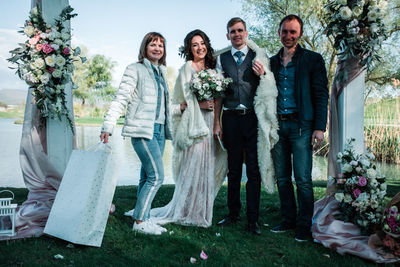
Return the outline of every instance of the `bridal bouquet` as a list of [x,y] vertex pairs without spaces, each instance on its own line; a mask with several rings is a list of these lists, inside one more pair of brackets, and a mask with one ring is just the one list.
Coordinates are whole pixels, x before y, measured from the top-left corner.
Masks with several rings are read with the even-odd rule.
[[26,82],[33,90],[34,100],[42,118],[53,118],[58,117],[61,121],[62,115],[65,115],[73,132],[73,124],[66,107],[65,88],[68,83],[72,83],[70,76],[74,69],[73,61],[81,59],[84,63],[85,58],[79,58],[80,50],[78,46],[74,51],[70,44],[70,33],[64,26],[66,22],[77,14],[72,14],[73,9],[69,6],[62,11],[60,15],[55,21],[55,25],[46,24],[38,7],[36,7],[31,10],[29,18],[25,23],[23,30],[19,32],[25,35],[27,39],[25,43],[20,43],[18,48],[10,51],[12,57],[7,60],[17,65],[16,72],[20,78]]
[[379,58],[376,52],[380,47],[383,41],[388,36],[385,27],[384,19],[387,14],[387,10],[388,0],[331,0],[325,7],[327,11],[326,18],[328,25],[326,28],[326,34],[333,37],[335,41],[334,48],[339,51],[338,56],[339,60],[346,60],[355,57],[359,59],[361,67],[369,64],[372,60]]
[[380,224],[384,210],[383,204],[386,193],[386,187],[385,178],[380,176],[376,169],[375,165],[370,162],[375,159],[374,155],[370,152],[360,155],[354,153],[352,143],[355,139],[351,139],[346,145],[344,152],[337,155],[337,160],[342,166],[342,173],[335,178],[336,186],[337,190],[335,194],[336,200],[340,203],[339,206],[341,212],[337,219],[353,223],[359,226],[363,234],[367,234],[372,232],[374,227]]
[[222,74],[214,69],[206,69],[198,72],[199,73],[194,74],[190,83],[190,89],[196,96],[199,101],[208,100],[215,98],[224,96],[224,92],[228,86],[232,82],[232,78],[224,78]]

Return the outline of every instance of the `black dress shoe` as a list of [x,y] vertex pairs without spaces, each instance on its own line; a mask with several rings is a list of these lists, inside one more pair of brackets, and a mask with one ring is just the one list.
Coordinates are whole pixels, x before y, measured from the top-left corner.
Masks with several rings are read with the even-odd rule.
[[259,225],[256,221],[255,223],[249,223],[247,226],[247,230],[251,233],[257,235],[261,235],[261,230]]
[[295,240],[298,242],[306,242],[312,240],[312,236],[311,231],[307,230],[296,230],[295,236]]
[[283,233],[289,231],[291,231],[295,229],[295,226],[291,226],[284,223],[281,224],[276,226],[271,229],[270,231],[274,233]]
[[235,223],[240,220],[240,217],[238,216],[228,216],[218,222],[216,225],[219,226],[225,226],[229,225],[233,223]]

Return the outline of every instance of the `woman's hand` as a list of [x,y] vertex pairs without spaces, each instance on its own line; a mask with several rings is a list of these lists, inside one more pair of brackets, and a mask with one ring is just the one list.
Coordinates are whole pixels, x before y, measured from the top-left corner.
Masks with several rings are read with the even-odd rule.
[[110,135],[110,133],[106,132],[101,132],[100,139],[102,141],[104,142],[102,143],[108,143],[108,139]]
[[182,113],[187,107],[187,102],[186,101],[180,104],[180,109]]
[[214,100],[206,100],[198,102],[201,109],[210,110],[208,111],[213,111],[214,109]]

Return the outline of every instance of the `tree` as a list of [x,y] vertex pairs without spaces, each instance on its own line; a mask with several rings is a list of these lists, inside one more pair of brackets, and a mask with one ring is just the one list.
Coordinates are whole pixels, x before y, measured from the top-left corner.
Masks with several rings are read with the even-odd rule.
[[177,77],[176,70],[172,67],[167,67],[167,80],[169,87],[173,90],[175,82]]
[[103,55],[95,55],[91,60],[89,65],[88,72],[87,80],[88,84],[92,90],[97,101],[99,99],[106,101],[110,101],[115,94],[116,90],[111,84],[112,78],[112,70],[116,63],[107,58]]
[[77,88],[73,92],[75,98],[81,99],[82,109],[83,110],[86,103],[88,101],[95,104],[98,100],[109,101],[115,95],[116,89],[111,85],[112,77],[112,71],[116,63],[103,55],[97,54],[84,63],[83,64],[78,62],[75,65],[75,71],[73,76],[73,80]]
[[[250,26],[248,26],[250,37],[258,44],[263,47],[266,47],[271,55],[276,53],[281,46],[278,35],[279,22],[285,16],[289,14],[298,14],[302,19],[304,23],[304,34],[299,44],[311,50],[321,53],[325,59],[328,75],[329,84],[332,84],[336,68],[336,58],[337,52],[333,47],[334,41],[332,37],[328,38],[323,31],[327,25],[324,6],[329,1],[325,0],[242,0],[243,10],[244,15]],[[393,51],[398,51],[400,36],[400,0],[389,1],[388,31],[390,37],[383,47],[383,53],[382,61],[378,64],[373,64],[370,68],[367,75],[367,81],[375,82],[379,85],[389,84],[392,78],[399,77],[399,67],[400,59],[398,55],[396,60],[393,60]],[[397,50],[393,50],[393,46],[397,46]]]
[[395,81],[400,79],[400,42],[400,0],[394,0],[388,2],[388,8],[390,16],[386,20],[388,31],[388,39],[384,42],[380,56],[382,59],[380,62],[376,62],[367,75],[367,81],[368,93],[377,86],[379,87],[387,85],[392,84],[394,88],[397,88],[397,84]]

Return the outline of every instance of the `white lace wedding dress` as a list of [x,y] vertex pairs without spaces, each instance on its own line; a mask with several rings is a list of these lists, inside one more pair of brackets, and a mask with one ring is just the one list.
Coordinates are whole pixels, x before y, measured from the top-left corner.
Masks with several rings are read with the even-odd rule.
[[[214,199],[215,181],[215,161],[217,145],[213,137],[212,132],[201,141],[191,146],[187,150],[183,151],[182,160],[176,181],[173,197],[169,204],[160,208],[155,208],[151,210],[151,217],[154,222],[161,225],[168,223],[175,223],[183,225],[188,225],[206,227],[210,227],[212,220]],[[211,111],[201,110],[204,119],[209,129],[213,129],[214,113]]]

